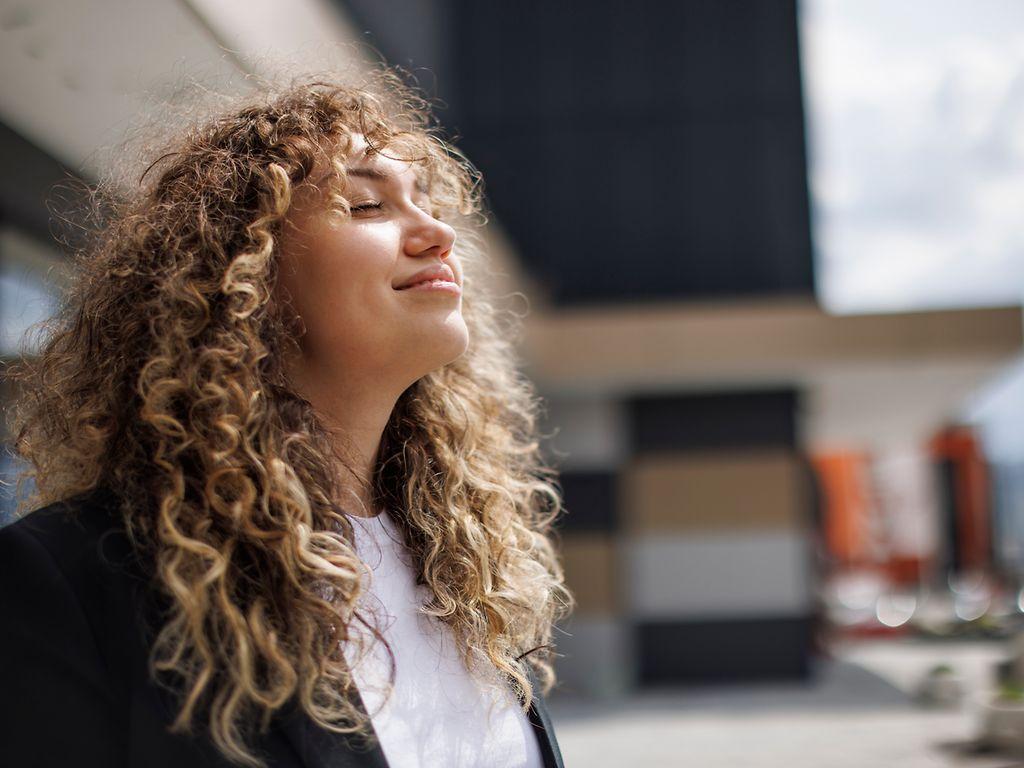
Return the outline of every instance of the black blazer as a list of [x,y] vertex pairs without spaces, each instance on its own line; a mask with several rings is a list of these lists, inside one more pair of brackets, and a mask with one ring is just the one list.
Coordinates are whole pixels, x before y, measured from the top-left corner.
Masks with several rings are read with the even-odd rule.
[[[175,710],[171,694],[151,680],[147,668],[151,591],[133,559],[131,547],[110,497],[101,492],[45,506],[0,531],[0,752],[0,764],[14,768],[94,768],[225,768],[230,764],[201,732],[188,736],[167,732]],[[317,727],[294,703],[275,714],[269,731],[255,745],[271,768],[386,768],[387,762],[377,740],[370,746]],[[529,711],[546,768],[564,768],[545,702],[538,692]]]

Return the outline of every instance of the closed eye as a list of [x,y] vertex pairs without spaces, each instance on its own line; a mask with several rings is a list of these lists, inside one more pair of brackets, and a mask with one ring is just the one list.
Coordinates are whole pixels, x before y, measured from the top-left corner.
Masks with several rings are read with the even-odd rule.
[[371,202],[369,203],[363,203],[358,205],[350,206],[349,210],[354,213],[382,209],[383,203],[379,202]]

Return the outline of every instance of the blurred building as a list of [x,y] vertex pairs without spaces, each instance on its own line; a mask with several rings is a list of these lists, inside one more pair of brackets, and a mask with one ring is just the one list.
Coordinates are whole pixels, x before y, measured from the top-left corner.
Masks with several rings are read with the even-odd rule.
[[438,74],[438,92],[449,106],[442,117],[484,172],[494,210],[530,279],[533,304],[525,347],[527,370],[547,398],[551,454],[560,462],[568,514],[563,523],[564,561],[581,606],[560,640],[564,686],[579,693],[608,693],[635,685],[805,677],[813,645],[821,507],[807,456],[838,450],[883,453],[924,444],[969,394],[1021,349],[1021,313],[1018,307],[839,317],[827,315],[816,303],[804,107],[796,2],[573,3],[404,3],[410,16],[369,0],[349,0],[351,13],[392,61],[413,63]]
[[[563,559],[580,608],[557,636],[563,690],[604,696],[637,686],[808,676],[816,636],[819,551],[831,543],[859,552],[853,531],[824,533],[820,517],[829,492],[815,481],[810,454],[879,453],[926,443],[968,395],[1021,350],[1022,318],[1020,306],[837,317],[818,306],[805,134],[805,110],[796,0],[749,3],[689,2],[483,3],[466,0],[349,0],[329,6],[305,0],[289,5],[297,19],[334,19],[316,27],[322,38],[367,37],[390,61],[423,72],[419,80],[448,104],[439,117],[484,174],[496,221],[489,227],[505,289],[526,291],[531,303],[523,349],[525,369],[547,401],[548,452],[561,468],[567,511],[560,533]],[[94,89],[88,103],[108,111],[107,127],[131,112],[134,102],[97,98],[123,88],[125,69],[141,66],[141,79],[164,84],[183,44],[216,69],[257,70],[266,13],[201,2],[184,16],[177,5],[152,0],[131,6],[149,49],[128,61],[103,31],[88,37],[97,80],[68,78],[85,41],[70,41],[35,56],[32,34],[62,21],[32,11],[1,28],[8,71],[26,71],[39,83],[0,102],[0,151],[19,175],[0,181],[0,220],[13,239],[0,237],[0,265],[28,263],[9,243],[26,237],[55,260],[40,199],[65,162],[79,169],[89,144],[102,144],[102,131],[80,132],[74,120],[83,90]],[[48,296],[46,272],[33,268],[21,283]],[[122,10],[97,2],[90,24]],[[226,40],[234,53],[226,57],[215,51]]]

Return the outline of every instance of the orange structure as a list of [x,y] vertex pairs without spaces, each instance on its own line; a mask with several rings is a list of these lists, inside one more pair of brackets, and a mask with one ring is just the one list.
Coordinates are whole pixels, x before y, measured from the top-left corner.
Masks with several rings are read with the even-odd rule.
[[873,501],[870,482],[869,455],[859,452],[820,453],[812,458],[812,463],[817,474],[822,496],[824,538],[828,553],[838,566],[857,566],[871,563],[873,551],[870,520]]
[[948,497],[946,505],[951,519],[947,537],[952,546],[952,567],[960,572],[987,568],[991,563],[991,533],[989,475],[978,438],[970,427],[951,427],[942,431],[931,441],[930,448],[933,457],[944,466]]

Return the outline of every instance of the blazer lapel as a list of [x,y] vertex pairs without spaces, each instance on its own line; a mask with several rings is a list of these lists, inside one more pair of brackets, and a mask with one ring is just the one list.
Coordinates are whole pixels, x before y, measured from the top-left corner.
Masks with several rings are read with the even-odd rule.
[[528,663],[524,665],[534,693],[528,713],[531,724],[534,726],[540,749],[544,762],[544,768],[564,768],[563,761],[549,714],[540,692],[540,685],[535,676],[531,667]]
[[[294,704],[289,712],[279,717],[277,725],[297,754],[303,768],[389,768],[375,730],[370,726],[371,739],[356,735],[334,733],[316,725],[298,705]],[[356,705],[365,714],[366,710],[360,695],[356,692]]]

